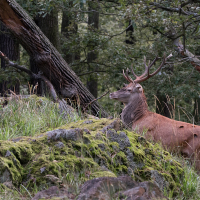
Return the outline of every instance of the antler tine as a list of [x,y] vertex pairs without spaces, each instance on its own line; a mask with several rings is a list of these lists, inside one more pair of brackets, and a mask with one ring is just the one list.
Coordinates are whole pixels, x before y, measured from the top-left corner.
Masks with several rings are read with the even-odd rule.
[[[158,59],[158,56],[155,57],[155,58],[149,66],[148,65],[149,68],[149,70]],[[164,56],[165,58],[165,55]]]
[[[144,56],[144,61],[145,69],[144,73],[140,76],[139,77],[141,78],[148,74],[149,74],[149,68],[146,64],[146,56]],[[148,65],[149,65],[149,64],[148,63]]]
[[126,76],[123,69],[123,74],[127,81],[128,80],[130,82],[132,82],[139,83],[144,81],[153,76],[157,74],[163,66],[167,60],[168,59],[173,56],[172,55],[171,53],[167,58],[165,54],[164,53],[163,59],[161,64],[157,70],[151,74],[149,74],[149,70],[158,59],[157,55],[156,57],[152,62],[150,65],[149,63],[147,67],[146,62],[146,57],[144,57],[145,72],[140,76],[137,76],[134,72],[132,66],[133,68],[133,63],[131,66],[131,70],[133,74],[136,78],[134,81],[128,76],[128,68],[126,71]]
[[151,77],[158,73],[164,64],[165,64],[166,60],[166,55],[164,54],[162,63],[161,64],[157,70],[148,76],[150,76]]
[[140,76],[137,76],[134,72],[132,68],[131,69],[131,70],[133,74],[136,78],[134,81],[135,82],[137,82],[142,78],[147,75],[148,77],[149,75],[149,70],[151,67],[155,62],[157,58],[158,57],[155,58],[151,64],[150,65],[150,60],[147,67],[146,62],[146,58],[144,55],[144,61],[145,69],[144,73]]
[[144,73],[140,76],[138,77],[142,78],[147,75],[148,77],[149,73],[149,70],[156,61],[158,59],[157,55],[156,57],[152,62],[150,65],[150,60],[147,67],[146,62],[146,58],[144,55],[144,61],[145,69]]
[[138,76],[134,73],[133,68],[133,64],[131,64],[131,69],[132,73],[135,77],[137,80]]
[[126,74],[127,79],[128,77],[129,82],[133,82],[133,81],[129,76],[128,74],[129,70],[127,67]]
[[[149,70],[154,63],[155,63],[158,58],[157,56],[153,61],[148,67],[148,72],[146,77],[144,77],[144,74],[140,76],[134,80],[135,83],[139,83],[144,81],[158,73],[162,67],[165,63],[167,59],[171,57],[171,53],[166,59],[165,53],[164,56],[163,60],[161,64],[157,70],[151,74],[149,74]],[[144,67],[146,68],[146,66]],[[145,70],[146,73],[146,69]]]
[[123,68],[123,75],[128,82],[133,82],[133,80],[129,78],[127,70],[128,70],[127,68],[126,73],[128,75],[125,75],[124,70]]

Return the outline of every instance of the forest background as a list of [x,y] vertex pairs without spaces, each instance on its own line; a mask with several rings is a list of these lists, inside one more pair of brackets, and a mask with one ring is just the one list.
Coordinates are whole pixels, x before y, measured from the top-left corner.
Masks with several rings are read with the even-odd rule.
[[[37,0],[31,1],[17,0],[61,54],[72,69],[95,97],[99,97],[108,91],[114,91],[122,87],[126,82],[122,74],[122,70],[128,68],[133,64],[134,72],[139,75],[144,72],[144,56],[151,61],[157,56],[161,57],[165,54],[168,55],[172,52],[173,56],[156,76],[142,83],[147,99],[150,110],[178,120],[186,121],[192,123],[199,123],[200,104],[199,91],[200,78],[199,69],[200,63],[199,59],[200,51],[199,35],[200,31],[200,3],[198,0],[192,1],[137,1],[119,0],[103,1],[93,0],[89,1],[83,0],[66,1],[62,0]],[[17,93],[32,93],[36,82],[25,74],[7,66],[3,60],[1,60],[0,81],[0,91],[1,95],[5,95],[10,89]],[[38,72],[37,66],[12,34],[11,34],[1,22],[0,41],[0,50],[8,56],[10,60],[14,60],[21,65],[25,65],[34,72]],[[113,114],[119,114],[123,106],[120,103],[111,101],[108,95],[99,100],[100,104],[108,111]],[[45,89],[42,83],[38,83],[37,94],[41,95],[45,95]],[[152,67],[152,72],[159,66],[160,62],[158,60],[157,64]]]

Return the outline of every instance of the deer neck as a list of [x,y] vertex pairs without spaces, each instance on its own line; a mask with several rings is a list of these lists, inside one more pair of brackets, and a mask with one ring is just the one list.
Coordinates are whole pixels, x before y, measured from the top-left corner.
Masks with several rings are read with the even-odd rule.
[[125,124],[129,127],[131,127],[133,123],[139,119],[146,114],[148,110],[148,106],[147,104],[145,95],[142,92],[137,98],[130,102],[126,104],[124,109],[123,110],[121,114],[121,118],[124,124]]

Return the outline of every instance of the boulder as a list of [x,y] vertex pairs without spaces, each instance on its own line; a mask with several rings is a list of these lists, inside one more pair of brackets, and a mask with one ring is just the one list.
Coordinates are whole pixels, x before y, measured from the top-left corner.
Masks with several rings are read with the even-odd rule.
[[53,199],[57,198],[61,199],[92,200],[106,200],[115,199],[138,200],[148,200],[159,199],[166,200],[167,198],[163,196],[162,192],[157,185],[149,181],[139,183],[135,181],[129,176],[121,176],[117,178],[111,177],[102,177],[93,179],[85,182],[80,188],[80,194],[76,196],[72,194],[67,190],[63,188],[59,189],[57,186],[53,186],[46,190],[41,191],[36,194],[32,200],[47,199]]
[[[66,179],[68,180],[73,177],[77,182],[81,182],[80,185],[91,179],[102,177],[112,177],[116,179],[108,179],[118,181],[117,177],[128,175],[134,180],[138,182],[152,181],[154,185],[157,185],[161,191],[173,191],[174,195],[179,191],[180,181],[184,176],[182,167],[178,162],[173,159],[171,155],[158,144],[151,143],[141,136],[131,131],[125,130],[120,120],[112,119],[89,119],[67,124],[66,125],[39,135],[34,137],[21,137],[8,141],[0,141],[0,183],[11,182],[16,188],[22,183],[29,191],[35,185],[43,189],[47,187],[55,186],[59,187],[65,185]],[[132,190],[132,188],[124,188],[119,195],[124,195],[140,193],[141,195],[145,187],[138,185],[139,188]],[[146,189],[143,195],[147,195]]]

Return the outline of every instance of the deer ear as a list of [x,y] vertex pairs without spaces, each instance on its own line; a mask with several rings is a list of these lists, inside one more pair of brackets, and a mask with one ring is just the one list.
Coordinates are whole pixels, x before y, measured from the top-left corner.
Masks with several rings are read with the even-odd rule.
[[128,84],[123,83],[123,85],[125,88]]
[[138,85],[137,83],[136,88],[139,88],[137,89],[141,92],[143,92],[143,89],[141,85],[139,83]]

